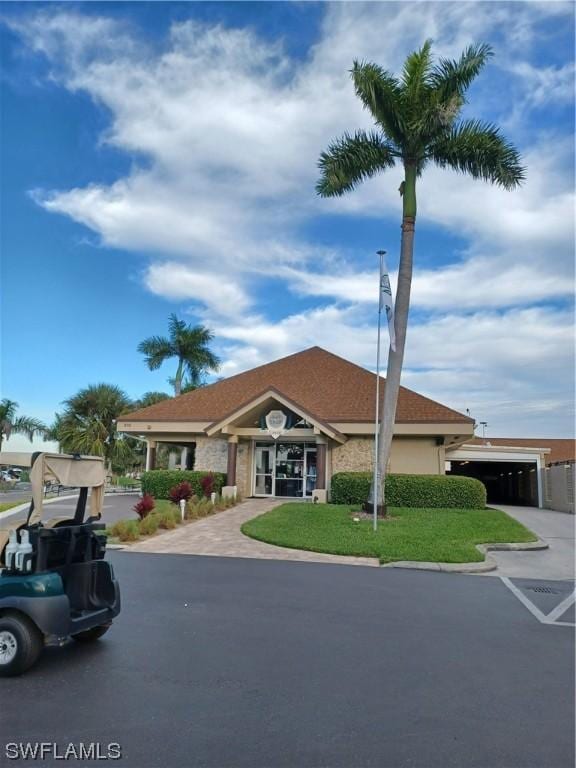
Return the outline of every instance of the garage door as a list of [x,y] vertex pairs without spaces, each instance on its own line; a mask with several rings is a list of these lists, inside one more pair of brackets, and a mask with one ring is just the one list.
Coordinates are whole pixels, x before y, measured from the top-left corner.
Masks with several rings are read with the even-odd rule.
[[458,460],[450,460],[450,468],[446,474],[472,477],[480,480],[486,486],[488,503],[493,503],[534,506],[538,506],[538,471],[536,461],[513,462],[509,461]]

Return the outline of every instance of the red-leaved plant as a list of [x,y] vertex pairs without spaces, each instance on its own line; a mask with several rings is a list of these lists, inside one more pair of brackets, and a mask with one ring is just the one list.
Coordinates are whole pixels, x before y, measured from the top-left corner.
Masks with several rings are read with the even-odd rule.
[[209,472],[201,478],[200,482],[203,490],[204,495],[209,498],[215,489],[215,477],[213,473]]
[[155,500],[153,496],[149,494],[144,494],[140,500],[135,504],[133,508],[140,518],[143,519],[154,509],[155,505]]
[[190,483],[185,481],[174,486],[169,492],[169,498],[174,504],[178,504],[182,500],[188,501],[192,497],[193,493],[192,487]]

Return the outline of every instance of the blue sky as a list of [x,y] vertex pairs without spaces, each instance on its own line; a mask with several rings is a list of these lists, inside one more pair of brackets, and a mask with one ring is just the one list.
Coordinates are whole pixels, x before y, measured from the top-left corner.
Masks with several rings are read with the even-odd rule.
[[133,398],[153,389],[165,389],[174,365],[149,373],[135,349],[142,338],[164,332],[170,311],[213,328],[225,376],[317,343],[370,368],[375,363],[376,249],[387,248],[393,284],[399,244],[400,170],[392,171],[339,200],[319,200],[314,193],[317,157],[333,137],[371,124],[354,97],[348,71],[354,58],[369,59],[397,71],[406,55],[430,36],[439,55],[456,56],[471,42],[490,41],[497,55],[472,89],[466,113],[498,122],[523,153],[528,170],[526,186],[512,193],[432,168],[420,182],[413,298],[404,379],[405,385],[487,422],[492,436],[570,436],[573,431],[573,90],[573,5],[559,3],[112,3],[15,3],[2,6],[1,157],[2,396],[19,401],[22,412],[50,421],[62,400],[86,384],[104,381],[120,384]]

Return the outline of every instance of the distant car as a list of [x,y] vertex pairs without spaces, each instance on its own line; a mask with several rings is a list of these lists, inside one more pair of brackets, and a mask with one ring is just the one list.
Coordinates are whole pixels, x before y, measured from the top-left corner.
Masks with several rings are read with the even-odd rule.
[[18,480],[20,475],[15,473],[13,469],[5,469],[0,472],[0,480],[7,482],[14,482]]

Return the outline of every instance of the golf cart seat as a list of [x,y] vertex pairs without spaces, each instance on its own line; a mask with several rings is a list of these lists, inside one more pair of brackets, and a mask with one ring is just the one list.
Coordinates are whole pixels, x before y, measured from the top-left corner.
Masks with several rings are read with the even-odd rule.
[[[112,566],[105,558],[106,538],[103,534],[104,525],[100,521],[106,477],[101,457],[39,453],[31,456],[0,453],[0,462],[31,467],[32,500],[27,516],[15,519],[14,515],[0,516],[0,555],[4,561],[4,569],[0,571],[0,675],[19,674],[29,668],[38,656],[44,643],[62,642],[68,636],[80,641],[95,640],[104,634],[120,611],[120,593]],[[56,517],[44,522],[44,488],[47,481],[80,489],[73,517]],[[7,547],[11,531],[17,531],[17,535]]]

